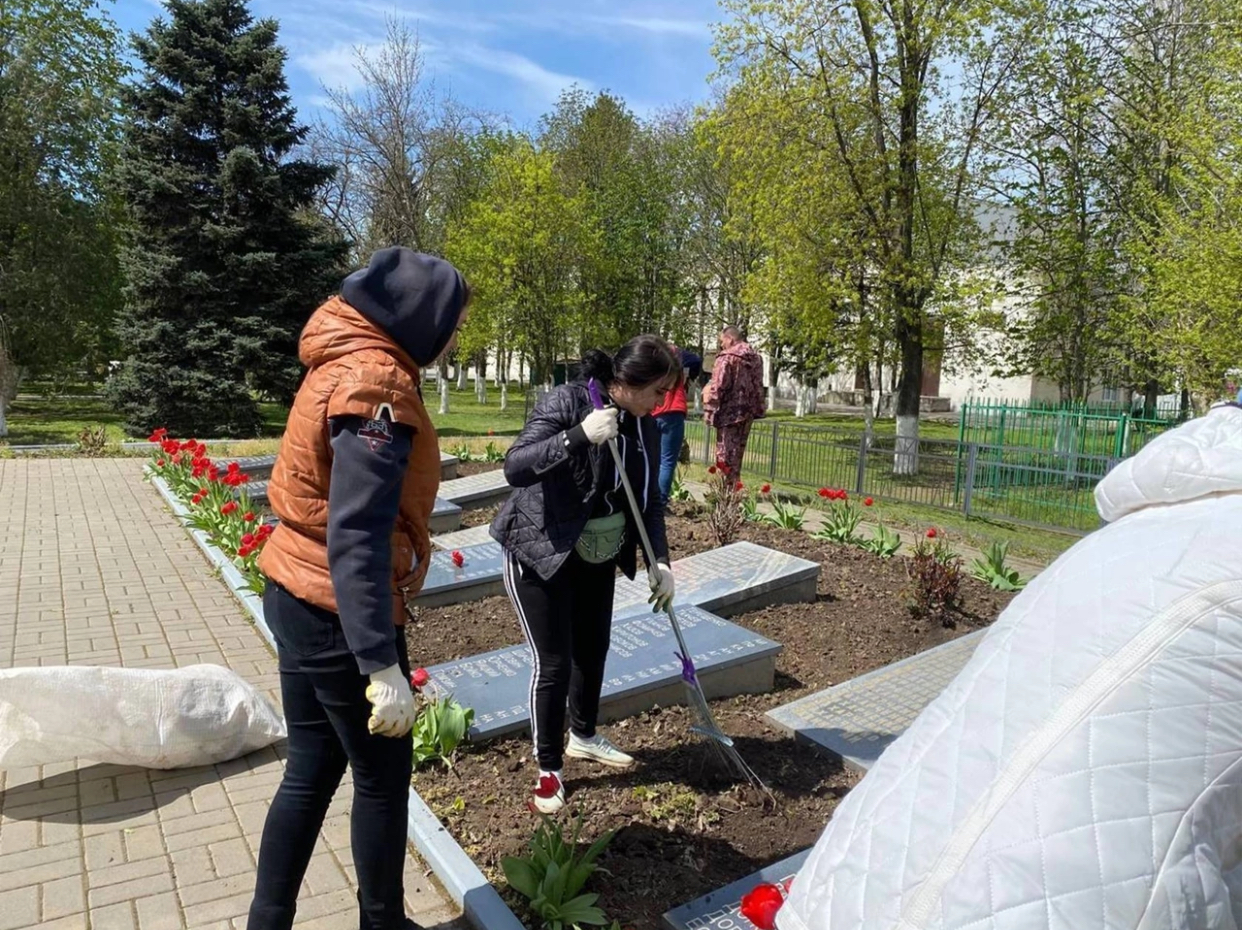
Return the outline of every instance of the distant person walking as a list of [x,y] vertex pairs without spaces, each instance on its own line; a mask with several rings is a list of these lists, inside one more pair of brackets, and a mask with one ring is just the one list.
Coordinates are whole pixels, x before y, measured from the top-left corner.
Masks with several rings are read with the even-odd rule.
[[763,384],[763,367],[761,357],[744,339],[737,326],[727,326],[721,333],[719,339],[720,352],[713,367],[711,379],[703,394],[706,422],[717,431],[717,461],[726,464],[731,475],[739,476],[753,420],[764,416],[766,412]]
[[660,405],[652,413],[660,434],[659,488],[664,503],[668,504],[684,438],[687,409],[686,389],[688,382],[698,378],[702,369],[702,357],[683,349],[672,347],[681,356],[682,376],[677,385],[669,391]]

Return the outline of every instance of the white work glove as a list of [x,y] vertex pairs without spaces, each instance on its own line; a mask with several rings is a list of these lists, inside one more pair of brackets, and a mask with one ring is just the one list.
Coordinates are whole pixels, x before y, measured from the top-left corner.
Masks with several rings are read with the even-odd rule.
[[403,737],[412,729],[416,715],[415,701],[410,683],[398,665],[393,665],[370,675],[370,682],[364,694],[373,707],[368,723],[368,728],[371,733],[394,738]]
[[614,407],[608,407],[598,410],[594,410],[584,418],[581,425],[588,440],[595,445],[599,445],[617,437],[619,429],[618,422],[618,409]]
[[654,604],[653,612],[662,611],[667,611],[673,600],[675,588],[674,575],[669,565],[665,563],[660,563],[648,572],[648,580],[652,594],[648,602]]

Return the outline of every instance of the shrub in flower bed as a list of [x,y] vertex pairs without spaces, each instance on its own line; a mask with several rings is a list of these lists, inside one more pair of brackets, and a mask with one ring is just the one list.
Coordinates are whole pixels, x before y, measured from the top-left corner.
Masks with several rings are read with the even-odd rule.
[[211,543],[229,556],[246,580],[248,589],[262,596],[265,580],[257,566],[257,558],[271,533],[271,527],[263,523],[245,492],[239,490],[250,480],[235,461],[223,466],[208,458],[206,445],[192,438],[182,441],[169,436],[166,429],[160,427],[147,438],[154,446],[147,474],[162,478],[189,512],[187,524],[203,532]]

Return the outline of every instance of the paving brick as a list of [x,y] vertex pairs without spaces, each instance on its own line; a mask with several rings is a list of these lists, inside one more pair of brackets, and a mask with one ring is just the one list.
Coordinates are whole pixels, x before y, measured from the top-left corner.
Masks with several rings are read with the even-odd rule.
[[223,787],[219,783],[200,786],[193,791],[191,798],[195,812],[202,813],[231,808],[230,800]]
[[193,927],[218,921],[226,921],[234,917],[247,915],[253,896],[253,888],[250,891],[199,905],[184,908],[187,925]]
[[171,892],[137,899],[134,903],[136,911],[139,930],[180,930],[183,926],[182,911],[176,894]]
[[36,848],[40,845],[39,826],[38,821],[8,821],[0,824],[0,855],[8,854]]
[[165,850],[162,837],[158,826],[151,825],[127,828],[122,832],[127,862],[133,862],[140,861],[165,854]]
[[88,930],[89,925],[87,912],[82,912],[52,920],[41,920],[38,925],[38,930]]
[[125,858],[123,834],[119,831],[115,830],[86,838],[83,843],[87,868],[91,871],[100,870],[126,862]]
[[187,832],[166,837],[166,846],[170,852],[190,848],[196,846],[204,846],[234,838],[238,835],[239,827],[236,823],[230,823]]
[[0,893],[31,886],[81,874],[81,863],[73,860],[64,859],[23,868],[17,868],[0,874]]
[[80,913],[86,911],[86,898],[83,879],[78,875],[46,883],[41,886],[42,904],[42,919],[46,921]]
[[340,864],[331,853],[312,856],[306,875],[306,882],[311,892],[316,895],[348,889],[350,883]]
[[216,875],[223,878],[238,874],[254,872],[255,864],[245,840],[240,838],[235,840],[230,840],[210,846],[209,851]]
[[134,862],[130,862],[101,869],[91,869],[88,874],[88,882],[92,891],[112,885],[129,882],[138,879],[169,872],[169,859],[161,854],[154,857]]
[[246,874],[238,874],[202,883],[180,890],[179,895],[184,907],[200,905],[248,893],[253,894],[255,886],[255,877],[253,871]]
[[119,903],[101,907],[92,907],[90,911],[91,930],[134,930],[137,926],[133,911],[133,905],[130,900]]
[[9,930],[38,924],[39,919],[39,890],[37,886],[28,886],[0,892],[0,930]]

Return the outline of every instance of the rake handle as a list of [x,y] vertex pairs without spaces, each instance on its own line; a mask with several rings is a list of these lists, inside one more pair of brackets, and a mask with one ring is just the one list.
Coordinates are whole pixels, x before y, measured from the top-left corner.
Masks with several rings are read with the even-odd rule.
[[[615,439],[609,439],[607,442],[633,515],[645,556],[650,567],[655,568],[658,564],[637,500],[625,470],[624,463]],[[693,674],[694,667],[671,602],[666,609],[683,659]],[[597,411],[605,408],[598,385],[594,379],[589,379],[588,389],[592,403]]]

